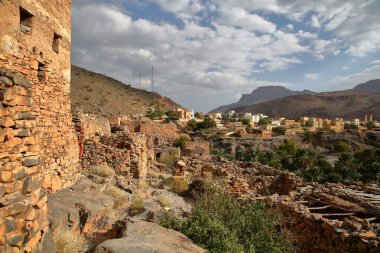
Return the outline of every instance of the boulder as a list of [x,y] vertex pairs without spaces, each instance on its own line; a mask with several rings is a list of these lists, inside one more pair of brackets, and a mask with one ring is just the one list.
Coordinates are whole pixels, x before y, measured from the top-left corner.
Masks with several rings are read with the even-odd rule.
[[190,252],[195,253],[203,253],[207,251],[197,246],[188,238],[184,235],[174,230],[164,228],[154,223],[142,221],[131,221],[126,224],[126,230],[123,237],[119,239],[114,239],[105,241],[96,247],[94,253],[186,253]]

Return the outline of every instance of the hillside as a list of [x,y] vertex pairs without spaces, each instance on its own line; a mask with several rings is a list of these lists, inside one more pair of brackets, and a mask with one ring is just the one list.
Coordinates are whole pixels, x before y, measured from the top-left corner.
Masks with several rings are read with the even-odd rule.
[[368,113],[373,114],[375,118],[380,114],[380,92],[373,92],[354,89],[350,90],[333,92],[326,92],[315,94],[302,94],[290,96],[252,105],[234,108],[238,112],[264,113],[270,116],[283,116],[292,118],[296,118],[302,116],[327,117],[329,118],[342,117],[346,119],[361,118]]
[[360,84],[354,87],[353,89],[356,90],[366,91],[373,92],[380,92],[380,79],[375,79],[377,80],[372,80],[365,83]]
[[313,93],[310,91],[294,91],[286,88],[282,86],[262,86],[255,89],[251,94],[243,94],[238,102],[227,105],[221,106],[212,110],[210,113],[217,112],[225,112],[233,108],[237,107],[250,105],[268,101],[275,99],[298,94]]
[[150,108],[159,108],[163,110],[168,110],[180,106],[171,100],[156,93],[149,92],[144,90],[136,89],[110,77],[100,74],[92,72],[76,66],[72,66],[71,73],[71,98],[73,107],[76,107],[82,109],[84,113],[95,113],[104,116],[130,115],[143,113]]

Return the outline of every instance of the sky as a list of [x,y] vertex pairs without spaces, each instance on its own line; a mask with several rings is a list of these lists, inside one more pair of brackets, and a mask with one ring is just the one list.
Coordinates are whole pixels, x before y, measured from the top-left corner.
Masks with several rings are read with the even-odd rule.
[[206,112],[219,106],[235,102],[245,93],[250,93],[257,87],[267,85],[281,85],[294,90],[328,91],[349,89],[360,83],[380,78],[380,0],[198,0],[74,0],[72,8],[72,64],[113,77],[137,88],[151,90],[151,68],[154,67],[154,91],[171,98],[186,108]]

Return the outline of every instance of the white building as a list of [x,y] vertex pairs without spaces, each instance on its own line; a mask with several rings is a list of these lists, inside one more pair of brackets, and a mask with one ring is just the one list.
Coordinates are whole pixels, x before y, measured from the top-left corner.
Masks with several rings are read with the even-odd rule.
[[258,123],[260,119],[265,118],[267,118],[267,116],[262,114],[255,114],[251,116],[251,121],[255,123]]

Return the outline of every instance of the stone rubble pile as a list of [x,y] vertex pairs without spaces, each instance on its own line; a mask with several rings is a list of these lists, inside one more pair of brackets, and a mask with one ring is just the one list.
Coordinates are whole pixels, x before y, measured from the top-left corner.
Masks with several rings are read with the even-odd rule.
[[253,162],[232,162],[220,157],[213,156],[207,159],[183,158],[186,165],[185,170],[192,172],[194,176],[204,177],[204,173],[209,173],[209,177],[222,179],[229,184],[231,193],[241,198],[248,198],[254,200],[265,200],[275,210],[283,215],[287,227],[293,236],[295,244],[301,252],[309,253],[320,252],[336,252],[340,253],[353,252],[373,253],[380,252],[380,186],[373,185],[356,184],[352,185],[307,183],[293,173],[286,172]]

